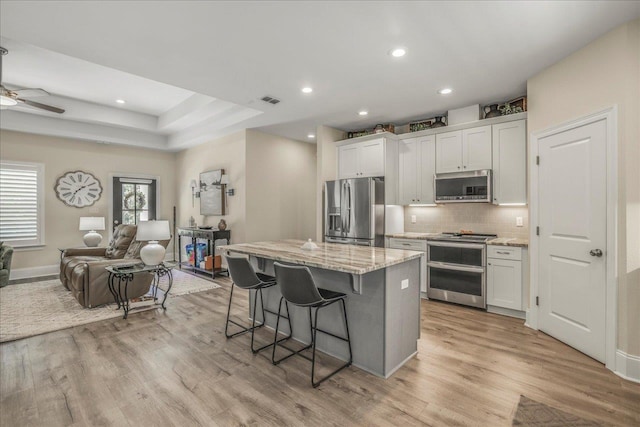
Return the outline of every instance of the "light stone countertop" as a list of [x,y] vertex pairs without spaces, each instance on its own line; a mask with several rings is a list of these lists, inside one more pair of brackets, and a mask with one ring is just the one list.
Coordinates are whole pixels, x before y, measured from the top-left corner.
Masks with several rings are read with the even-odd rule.
[[386,237],[393,238],[415,239],[418,240],[426,240],[434,236],[438,236],[442,233],[432,233],[410,232],[404,232],[406,233],[387,234]]
[[529,243],[528,239],[514,238],[509,238],[501,237],[503,238],[498,238],[487,241],[487,245],[513,246],[516,247],[528,247]]
[[220,246],[222,250],[301,265],[359,275],[422,257],[425,253],[416,251],[385,248],[316,242],[318,250],[304,250],[300,247],[306,242],[302,240],[282,240],[278,241],[272,241],[248,243]]

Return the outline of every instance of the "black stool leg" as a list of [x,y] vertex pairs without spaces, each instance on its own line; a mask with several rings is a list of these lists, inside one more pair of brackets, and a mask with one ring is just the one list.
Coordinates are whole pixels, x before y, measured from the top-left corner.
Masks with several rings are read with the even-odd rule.
[[346,304],[344,299],[341,299],[344,317],[346,333],[346,335],[349,351],[349,365],[353,364],[352,363],[352,350],[351,346],[349,329],[348,324],[346,308]]
[[[251,333],[251,348],[253,353],[255,354],[256,352],[254,349],[254,338],[256,326],[257,303],[258,298],[258,294],[261,293],[261,289],[257,289],[255,290],[254,299],[254,303],[252,320]],[[262,307],[263,317],[262,322],[260,326],[264,325],[264,310]],[[261,297],[261,305],[263,305],[262,295]]]
[[[264,326],[264,321],[256,326],[255,321],[257,294],[258,290],[256,288],[256,294],[254,297],[254,312],[253,319],[251,327],[247,327],[230,319],[230,311],[232,303],[233,292],[235,284],[233,282],[232,284],[229,301],[227,317],[225,328],[225,337],[230,338],[249,332],[251,332],[253,337],[253,331],[258,328]],[[228,334],[228,330],[229,322],[237,326],[243,329],[233,334]]]
[[228,328],[230,317],[230,312],[232,301],[233,293],[235,285],[236,284],[232,283],[229,300],[228,306],[228,310],[226,319],[225,330],[225,335],[228,339],[232,336],[228,334]]
[[[316,388],[323,382],[330,378],[342,370],[348,367],[352,364],[352,355],[346,310],[344,299],[340,299],[342,306],[344,315],[346,332],[346,337],[340,337],[331,333],[318,329],[317,325],[318,313],[319,310],[332,304],[332,303],[322,306],[316,307],[315,317],[315,321],[313,325],[313,338],[312,363],[311,382],[313,387]],[[315,381],[315,363],[316,341],[317,333],[318,331],[342,340],[347,341],[349,349],[349,361],[318,381]]]
[[[288,305],[285,303],[287,313],[286,317],[280,315],[280,307],[277,315],[276,336],[277,339],[277,334],[278,324],[281,316],[287,319],[289,323],[290,331],[289,335],[274,342],[279,343],[286,341],[291,338],[292,334],[291,324],[289,314]],[[257,293],[260,293],[261,308],[263,317],[261,326],[266,322],[266,318],[262,288],[256,291],[256,298],[254,302],[254,321],[256,316],[255,307],[257,304]],[[256,349],[254,347],[254,334],[252,330],[251,348],[253,353],[255,354],[275,344],[272,343],[266,344]],[[267,312],[277,314],[270,311]]]
[[[299,355],[309,360],[312,360],[304,355],[300,354],[301,352],[310,348],[312,344],[310,344],[298,350],[294,350],[281,344],[280,346],[291,353],[285,356],[280,359],[276,360],[275,355],[276,349],[278,346],[278,344],[291,338],[293,334],[292,326],[290,318],[290,312],[288,307],[288,303],[285,299],[285,306],[287,313],[286,317],[281,315],[281,308],[284,297],[281,297],[278,310],[278,315],[276,325],[276,329],[274,335],[274,340],[272,356],[272,363],[276,365],[294,355]],[[279,327],[279,322],[281,317],[288,319],[289,323],[290,331],[289,335],[283,339],[277,340],[277,338]]]

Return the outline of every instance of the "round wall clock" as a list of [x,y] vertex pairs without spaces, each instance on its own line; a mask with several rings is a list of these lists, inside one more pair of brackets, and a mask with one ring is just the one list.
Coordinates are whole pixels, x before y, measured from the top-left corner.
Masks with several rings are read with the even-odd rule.
[[56,183],[55,188],[56,194],[59,199],[67,205],[80,208],[93,205],[100,197],[102,192],[102,188],[98,179],[90,173],[81,171],[68,172],[59,178]]

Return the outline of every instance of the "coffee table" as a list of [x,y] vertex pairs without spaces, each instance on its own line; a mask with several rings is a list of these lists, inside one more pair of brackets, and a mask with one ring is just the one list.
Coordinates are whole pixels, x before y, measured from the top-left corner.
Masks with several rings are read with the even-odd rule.
[[128,284],[133,281],[135,274],[152,273],[153,277],[150,288],[150,292],[157,304],[158,286],[161,279],[166,276],[168,279],[168,287],[160,304],[163,309],[166,310],[165,302],[173,284],[173,280],[172,269],[179,265],[174,262],[163,262],[161,265],[149,266],[141,263],[129,265],[117,265],[104,267],[109,273],[108,283],[109,289],[117,304],[117,309],[123,308],[124,314],[123,319],[127,318],[130,308],[130,302],[127,293]]

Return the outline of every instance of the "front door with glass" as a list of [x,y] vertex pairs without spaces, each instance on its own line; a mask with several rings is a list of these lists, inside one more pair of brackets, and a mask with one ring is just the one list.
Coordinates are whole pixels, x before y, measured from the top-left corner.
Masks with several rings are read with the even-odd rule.
[[119,177],[113,177],[113,228],[120,224],[137,224],[141,221],[156,220],[156,179],[146,179]]

